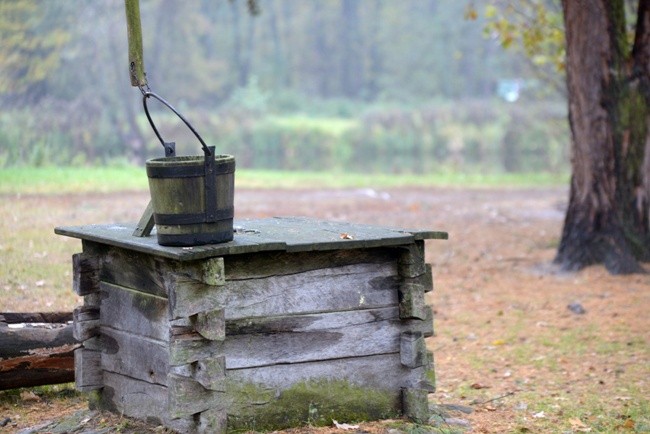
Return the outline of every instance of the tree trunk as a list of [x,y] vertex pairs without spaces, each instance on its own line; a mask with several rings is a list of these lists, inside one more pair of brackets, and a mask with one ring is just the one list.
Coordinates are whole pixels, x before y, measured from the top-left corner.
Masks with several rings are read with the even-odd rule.
[[314,42],[313,51],[314,59],[312,64],[316,66],[312,69],[317,86],[319,96],[325,98],[331,96],[331,85],[330,81],[334,71],[331,63],[332,53],[326,39],[326,35],[324,6],[324,2],[312,2],[311,16]]
[[341,7],[341,14],[340,45],[342,52],[340,71],[340,87],[344,97],[355,98],[360,97],[363,79],[360,25],[359,14],[360,1],[356,0],[342,0]]
[[[555,262],[567,270],[577,270],[589,265],[601,263],[613,274],[644,271],[637,261],[650,260],[650,233],[648,215],[647,173],[643,169],[649,133],[648,127],[649,101],[647,90],[648,77],[634,72],[632,52],[627,46],[624,7],[624,0],[597,0],[581,1],[563,0],[567,53],[566,69],[569,100],[569,118],[572,134],[572,173],[569,203],[560,244]],[[647,52],[649,26],[636,29],[646,36],[637,34],[637,40],[646,40],[646,47],[635,44],[635,51]],[[640,0],[639,13],[648,15],[647,0]]]

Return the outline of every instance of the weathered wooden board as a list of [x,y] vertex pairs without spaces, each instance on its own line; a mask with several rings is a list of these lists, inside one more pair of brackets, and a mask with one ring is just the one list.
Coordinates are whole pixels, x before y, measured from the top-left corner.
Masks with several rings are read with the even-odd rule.
[[407,278],[412,278],[420,276],[427,273],[427,268],[425,261],[424,240],[420,240],[414,242],[414,243],[400,248],[402,252],[398,262],[398,268],[400,276]]
[[173,318],[189,316],[198,312],[226,307],[225,312],[226,320],[251,317],[278,315],[290,313],[320,312],[391,306],[397,304],[397,277],[394,263],[366,263],[319,270],[314,270],[296,274],[274,276],[258,279],[226,281],[226,285],[218,288],[205,286],[192,281],[178,282],[179,286],[175,288],[170,300]]
[[85,306],[80,306],[74,309],[73,314],[74,321],[73,330],[73,335],[76,340],[81,342],[96,336],[99,332],[99,307],[92,305],[83,305]]
[[331,268],[364,263],[377,263],[396,262],[399,253],[397,249],[387,248],[370,248],[368,249],[357,249],[311,252],[298,252],[294,253],[280,252],[267,252],[263,254],[246,254],[229,256],[225,258],[225,267],[226,277],[228,281],[236,280],[253,279],[301,273],[314,270]]
[[140,291],[163,297],[167,297],[167,290],[165,284],[165,276],[171,272],[171,267],[169,261],[153,256],[114,247],[109,247],[102,256],[102,266],[99,275],[101,281],[125,287],[136,289]]
[[400,317],[403,319],[419,319],[423,320],[427,318],[428,310],[424,297],[425,291],[421,284],[413,283],[401,283],[399,290],[399,297]]
[[400,344],[400,357],[402,365],[403,365],[409,368],[414,368],[426,365],[427,363],[427,355],[426,344],[422,333],[418,332],[408,332],[401,335]]
[[224,273],[223,258],[210,258],[198,261],[180,263],[162,258],[116,247],[97,246],[96,243],[87,243],[86,249],[94,254],[99,254],[99,250],[104,251],[101,253],[102,263],[98,274],[101,281],[139,290],[140,291],[167,298],[169,284],[178,275],[185,280],[191,280],[210,285],[222,285],[224,281]]
[[226,391],[226,379],[225,356],[217,356],[215,357],[208,357],[192,363],[184,365],[170,367],[170,373],[184,377],[191,378],[203,386],[205,389],[224,392]]
[[77,348],[74,352],[75,385],[77,390],[82,391],[86,391],[98,389],[103,386],[103,373],[101,365],[101,351],[95,351],[84,348]]
[[105,282],[101,282],[100,287],[103,295],[100,312],[100,325],[107,326],[142,336],[163,341],[168,340],[168,302],[166,298],[153,295]]
[[223,286],[213,286],[179,275],[175,275],[169,282],[169,307],[171,319],[175,320],[192,316],[201,312],[219,310],[224,308],[224,297],[225,291]]
[[421,424],[426,424],[431,414],[429,409],[427,396],[429,391],[425,389],[412,388],[408,388],[403,390],[403,398],[404,414],[414,421]]
[[191,378],[184,377],[174,374],[169,374],[168,382],[169,386],[168,390],[169,396],[169,413],[172,419],[189,416],[211,409],[216,409],[220,408],[225,411],[225,392],[214,391],[206,389],[198,382]]
[[[252,383],[279,390],[289,388],[297,383],[313,380],[345,380],[355,385],[399,392],[401,388],[410,388],[419,386],[424,374],[424,367],[409,369],[402,365],[399,352],[361,357],[355,357],[312,362],[298,363],[290,365],[273,365],[260,367],[240,369],[226,369],[226,380],[241,384]],[[272,395],[276,395],[275,391]]]
[[216,340],[210,340],[203,338],[199,333],[188,333],[190,334],[175,335],[171,337],[169,345],[169,361],[170,365],[175,366],[184,365],[206,359],[222,355],[223,351],[223,342]]
[[101,338],[103,349],[101,355],[101,365],[103,370],[124,375],[144,381],[157,384],[167,385],[167,374],[169,370],[169,349],[167,343],[134,335],[128,332],[118,330],[105,326],[101,326]]
[[399,351],[401,326],[398,308],[388,308],[306,315],[295,315],[282,317],[252,318],[227,322],[225,350],[227,370],[278,364],[285,364],[392,353]]
[[341,222],[325,222],[308,218],[285,217],[268,219],[235,221],[236,233],[232,242],[187,248],[159,246],[155,237],[132,237],[134,225],[92,225],[55,228],[55,233],[159,256],[184,261],[213,257],[275,250],[284,251],[302,251],[352,249],[404,245],[411,244],[414,240],[431,239],[446,239],[447,233],[422,230],[407,231],[389,228]]
[[97,291],[99,281],[98,277],[99,267],[99,257],[85,253],[77,253],[72,256],[73,274],[73,289],[76,294],[82,296],[90,294]]
[[161,415],[159,421],[162,422],[162,418],[167,412],[168,392],[167,387],[147,382],[141,381],[125,376],[109,372],[105,372],[103,381],[104,387],[102,391],[101,404],[102,408],[124,414],[128,416],[144,419],[150,418],[153,415]]
[[[199,432],[200,425],[191,417],[174,419],[170,417],[169,410],[168,387],[141,381],[114,373],[104,372],[104,387],[101,392],[101,396],[99,404],[101,408],[110,411],[150,422],[153,426],[163,424],[181,433]],[[211,431],[203,431],[208,433]]]

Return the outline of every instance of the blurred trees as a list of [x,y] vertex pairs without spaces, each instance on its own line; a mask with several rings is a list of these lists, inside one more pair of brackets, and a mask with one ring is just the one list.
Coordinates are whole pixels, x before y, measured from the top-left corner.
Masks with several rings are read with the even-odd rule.
[[[285,0],[184,0],[141,0],[144,40],[144,62],[150,87],[183,111],[206,116],[240,109],[273,112],[310,110],[315,101],[330,101],[326,106],[338,105],[337,116],[360,116],[365,107],[400,104],[411,107],[432,101],[491,99],[501,79],[516,78],[525,81],[533,76],[522,58],[500,51],[496,37],[483,34],[483,24],[462,19],[468,2],[445,0],[415,0],[389,1],[331,0],[312,2]],[[142,121],[139,93],[129,85],[123,2],[100,2],[89,0],[3,0],[0,4],[0,30],[2,34],[0,81],[0,165],[21,161],[29,163],[109,160],[121,157],[140,162],[148,155],[151,141]],[[25,156],[25,149],[42,148],[37,159]],[[251,15],[250,7],[259,9]]]
[[62,62],[61,56],[63,47],[69,42],[71,35],[67,28],[69,24],[63,6],[50,3],[43,4],[35,0],[26,0],[22,1],[0,1],[0,62],[3,72],[0,76],[0,93],[13,99],[17,104],[36,103],[51,89],[50,75],[59,68]]

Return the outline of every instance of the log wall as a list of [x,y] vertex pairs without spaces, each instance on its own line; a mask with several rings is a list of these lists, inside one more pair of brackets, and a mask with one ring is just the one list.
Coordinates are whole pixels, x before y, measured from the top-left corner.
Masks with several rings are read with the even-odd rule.
[[179,261],[84,239],[82,253],[73,256],[74,290],[84,297],[84,304],[75,310],[74,336],[83,344],[75,351],[76,383],[78,390],[95,391],[93,405],[162,424],[182,432],[225,432],[226,428],[254,430],[277,429],[299,424],[331,424],[332,416],[339,420],[374,419],[404,415],[421,422],[427,419],[427,394],[434,391],[433,356],[426,348],[425,338],[433,334],[431,308],[425,304],[425,293],[432,289],[431,267],[424,263],[424,240],[414,240],[409,244],[350,249],[246,253],[186,261]]

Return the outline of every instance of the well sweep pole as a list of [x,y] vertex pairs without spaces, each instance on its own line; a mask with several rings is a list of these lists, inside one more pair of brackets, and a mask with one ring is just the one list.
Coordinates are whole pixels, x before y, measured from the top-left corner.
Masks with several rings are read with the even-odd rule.
[[142,87],[147,85],[146,73],[144,69],[143,52],[142,35],[140,13],[139,0],[125,0],[125,6],[127,26],[128,47],[129,57],[129,69],[131,84],[133,86]]

